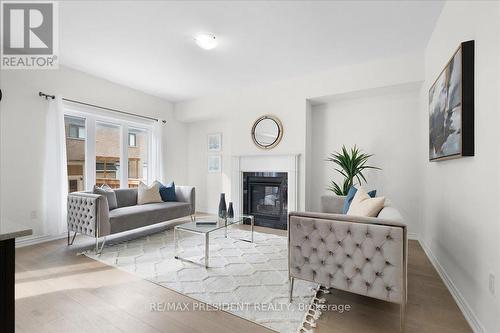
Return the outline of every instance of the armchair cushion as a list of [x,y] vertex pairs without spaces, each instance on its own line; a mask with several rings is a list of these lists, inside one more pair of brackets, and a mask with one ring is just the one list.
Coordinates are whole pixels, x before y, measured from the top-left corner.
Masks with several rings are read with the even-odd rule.
[[[354,198],[354,197],[358,190],[356,187],[352,186],[351,187],[349,190],[345,200],[342,213],[344,214],[348,214],[347,213]],[[374,198],[376,195],[377,190],[373,190],[367,193],[372,198]]]
[[385,197],[381,197],[371,198],[361,186],[357,191],[348,210],[347,215],[361,216],[372,217],[376,217],[383,208],[385,201]]

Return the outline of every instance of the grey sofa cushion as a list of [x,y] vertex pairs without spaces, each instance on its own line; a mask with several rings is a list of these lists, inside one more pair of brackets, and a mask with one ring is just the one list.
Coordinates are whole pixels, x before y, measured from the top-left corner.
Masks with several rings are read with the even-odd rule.
[[115,191],[108,186],[106,185],[101,186],[103,187],[94,186],[93,190],[93,194],[95,194],[102,195],[106,197],[109,209],[109,210],[113,210],[117,208],[118,206]]
[[165,221],[190,215],[191,211],[191,204],[184,202],[163,202],[159,203],[155,203],[142,205],[129,206],[118,208],[110,212],[109,217],[111,228],[111,233],[116,233],[142,227]]
[[126,189],[117,189],[115,190],[118,208],[137,205],[137,192],[138,192],[136,188],[130,188]]

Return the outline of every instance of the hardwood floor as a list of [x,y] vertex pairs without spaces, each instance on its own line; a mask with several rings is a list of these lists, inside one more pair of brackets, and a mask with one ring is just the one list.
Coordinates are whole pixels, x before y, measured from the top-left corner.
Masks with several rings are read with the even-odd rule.
[[[195,301],[183,295],[109,266],[77,254],[92,245],[92,238],[77,236],[74,246],[66,247],[66,239],[16,249],[16,332],[23,332],[174,332],[257,332],[272,332],[266,328],[222,311],[151,311],[152,303],[180,302],[192,309]],[[409,294],[407,310],[407,332],[471,332],[470,328],[439,276],[432,266],[418,242],[410,240],[409,251]],[[385,302],[332,289],[332,294],[327,295],[327,304],[349,304],[352,310],[341,313],[331,311],[323,313],[314,332],[324,333],[351,332],[397,332],[399,328],[399,306]],[[141,234],[155,232],[167,227],[163,225],[141,232]],[[256,228],[258,232],[287,233],[265,228]],[[122,239],[133,237],[129,234],[118,237]]]

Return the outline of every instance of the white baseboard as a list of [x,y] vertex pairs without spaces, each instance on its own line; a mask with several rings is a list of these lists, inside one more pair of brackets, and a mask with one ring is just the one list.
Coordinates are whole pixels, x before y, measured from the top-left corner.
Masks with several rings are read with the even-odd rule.
[[424,250],[424,251],[443,281],[450,292],[461,311],[474,332],[477,333],[487,333],[487,332],[471,308],[468,303],[445,270],[441,265],[429,247],[420,239],[419,242]]
[[47,235],[31,236],[20,239],[16,239],[16,243],[15,244],[16,248],[18,248],[33,245],[47,242],[60,239],[67,237],[66,233],[59,235]]

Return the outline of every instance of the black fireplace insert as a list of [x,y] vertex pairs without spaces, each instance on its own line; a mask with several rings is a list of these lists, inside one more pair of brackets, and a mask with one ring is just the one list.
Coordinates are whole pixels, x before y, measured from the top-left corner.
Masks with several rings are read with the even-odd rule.
[[287,226],[287,215],[288,211],[287,204],[288,193],[287,178],[287,173],[279,172],[245,172],[243,175],[243,213],[255,216],[255,225],[286,230]]

